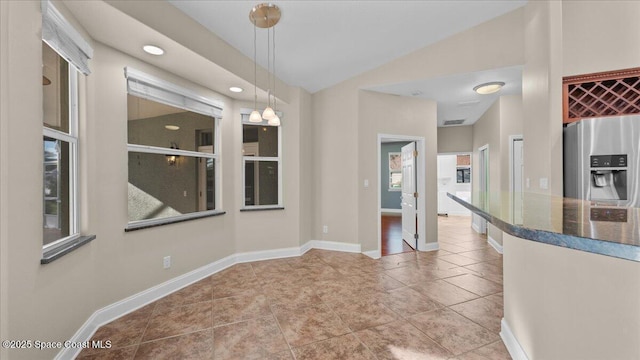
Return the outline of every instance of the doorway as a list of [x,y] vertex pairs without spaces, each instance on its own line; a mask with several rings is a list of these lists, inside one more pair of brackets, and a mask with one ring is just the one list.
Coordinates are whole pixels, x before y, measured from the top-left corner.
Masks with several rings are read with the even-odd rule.
[[437,211],[439,216],[467,216],[471,219],[471,212],[463,206],[447,196],[448,192],[468,202],[471,202],[471,184],[472,180],[471,175],[472,170],[471,157],[471,153],[440,153],[437,157],[437,176],[438,202]]
[[[482,209],[487,209],[489,204],[488,193],[489,195],[489,145],[487,144],[478,149],[478,177],[477,181],[478,185],[479,204]],[[473,220],[472,226],[474,230],[481,234],[487,234],[487,221],[483,218],[475,214],[472,214]]]
[[[425,209],[425,201],[423,191],[419,191],[425,188],[425,181],[424,156],[419,156],[425,149],[424,138],[411,136],[378,134],[378,173],[380,177],[378,189],[378,248],[375,254],[369,254],[374,257],[425,249],[426,241],[421,234],[425,234],[425,222],[417,219],[424,219]],[[414,190],[406,189],[402,191],[403,178],[406,186],[410,185]],[[409,184],[405,183],[408,179],[413,179]]]

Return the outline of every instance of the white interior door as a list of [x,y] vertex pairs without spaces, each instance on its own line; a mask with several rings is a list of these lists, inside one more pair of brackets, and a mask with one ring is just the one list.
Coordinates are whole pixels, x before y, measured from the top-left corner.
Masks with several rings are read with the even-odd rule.
[[417,245],[417,209],[416,205],[417,201],[416,182],[416,161],[415,157],[416,151],[416,144],[413,142],[402,147],[401,151],[402,165],[402,199],[401,203],[402,215],[402,236],[404,241],[413,248],[416,249]]
[[513,197],[512,201],[513,207],[513,220],[515,224],[523,224],[522,216],[524,180],[523,173],[523,138],[514,138],[512,142],[512,179],[511,192]]

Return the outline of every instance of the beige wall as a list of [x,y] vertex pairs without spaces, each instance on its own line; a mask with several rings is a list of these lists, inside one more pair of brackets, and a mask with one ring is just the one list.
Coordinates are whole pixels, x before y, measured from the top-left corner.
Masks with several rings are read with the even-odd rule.
[[438,154],[473,152],[473,126],[456,126],[454,127],[437,127],[437,134],[438,144],[437,146]]
[[[530,187],[526,191],[552,194],[562,196],[563,191],[562,172],[562,69],[562,3],[555,1],[531,1],[525,7],[525,48],[526,60],[523,72],[523,106],[524,112],[523,133],[525,138],[524,147],[524,177],[530,180]],[[540,179],[548,179],[548,189],[543,189],[540,185]]]
[[509,139],[511,135],[523,135],[523,121],[524,115],[522,105],[522,95],[516,95],[502,96],[500,99],[500,141],[501,147],[500,160],[502,165],[500,171],[501,184],[500,189],[501,192],[507,192],[510,190],[509,175],[511,159],[509,153],[510,148]]
[[[437,139],[437,110],[435,101],[383,94],[367,91],[359,91],[359,104],[358,111],[359,117],[358,150],[359,157],[358,164],[358,238],[364,252],[378,249],[379,194],[378,149],[378,134],[411,136],[424,138],[425,152],[418,155],[417,166],[421,166],[424,157],[426,169],[437,169]],[[426,225],[426,234],[421,234],[427,243],[435,243],[437,239],[437,202],[426,202],[426,209],[423,213],[424,217],[418,219],[419,222],[424,221]],[[425,187],[415,190],[429,199],[429,194],[437,194],[437,171],[425,171]],[[363,185],[365,180],[369,181],[368,188]]]
[[637,303],[640,296],[640,263],[636,262],[559,247],[522,239],[504,234],[504,318],[529,360],[548,359],[580,360],[585,359],[640,359],[640,308]]
[[562,43],[563,65],[562,75],[567,76],[638,67],[640,63],[640,35],[640,23],[637,19],[640,15],[640,1],[604,1],[562,1]]
[[[10,77],[9,64],[9,28],[10,24],[9,11],[9,2],[4,1],[0,3],[0,80],[0,124],[0,339],[8,339],[8,282],[9,278],[8,269],[8,220],[9,202],[7,197],[9,193],[9,189],[7,179],[9,164],[4,160],[8,151],[9,109],[9,86],[9,82],[5,80]],[[7,350],[0,347],[0,357],[7,358]]]

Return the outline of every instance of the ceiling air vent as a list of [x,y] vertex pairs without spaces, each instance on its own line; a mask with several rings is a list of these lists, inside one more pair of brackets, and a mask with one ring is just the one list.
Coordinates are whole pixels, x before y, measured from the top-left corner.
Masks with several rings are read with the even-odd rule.
[[459,125],[463,124],[465,121],[465,119],[460,119],[456,120],[445,120],[444,122],[444,126]]

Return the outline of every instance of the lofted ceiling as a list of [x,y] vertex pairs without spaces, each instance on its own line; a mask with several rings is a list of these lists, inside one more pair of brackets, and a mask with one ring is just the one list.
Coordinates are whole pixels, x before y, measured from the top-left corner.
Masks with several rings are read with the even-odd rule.
[[[341,1],[284,0],[275,2],[282,9],[282,18],[276,27],[277,76],[290,85],[299,86],[312,93],[327,88],[462,31],[523,6],[527,0],[470,0],[448,1],[431,0]],[[64,1],[68,7],[94,39],[161,68],[172,69],[175,73],[227,96],[242,100],[254,100],[250,90],[234,95],[227,89],[233,85],[248,89],[253,88],[253,83],[245,80],[127,16],[105,3],[97,1]],[[483,113],[500,94],[517,93],[521,91],[521,67],[515,67],[468,74],[460,74],[438,79],[421,79],[401,84],[383,84],[367,89],[375,91],[405,96],[416,96],[438,101],[438,126],[446,120],[466,118],[464,125],[471,125]],[[253,26],[249,19],[249,12],[259,1],[234,0],[230,1],[166,0],[249,58],[253,59]],[[504,81],[508,84],[499,94],[479,97],[469,89],[486,79]],[[258,64],[267,68],[266,30],[258,29]],[[169,48],[163,57],[154,57],[141,52],[141,46],[146,43],[158,43]],[[265,99],[266,93],[259,89],[258,99]],[[202,77],[203,71],[209,75]]]
[[[302,87],[312,93],[331,86],[450,36],[523,6],[527,2],[522,0],[426,1],[307,1],[274,1],[281,8],[282,17],[276,28],[277,76],[289,84]],[[438,101],[438,126],[443,126],[445,120],[464,119],[463,125],[472,125],[500,95],[521,93],[521,67],[505,68],[469,74],[459,74],[444,78],[418,80],[414,82],[379,86],[367,89],[386,93],[432,99]],[[249,18],[249,11],[260,1],[214,1],[168,0],[173,5],[217,35],[248,57],[253,58],[253,26]],[[504,81],[507,85],[497,94],[480,96],[472,90],[475,85],[490,81]],[[265,29],[258,29],[257,62],[267,68],[267,34]]]

